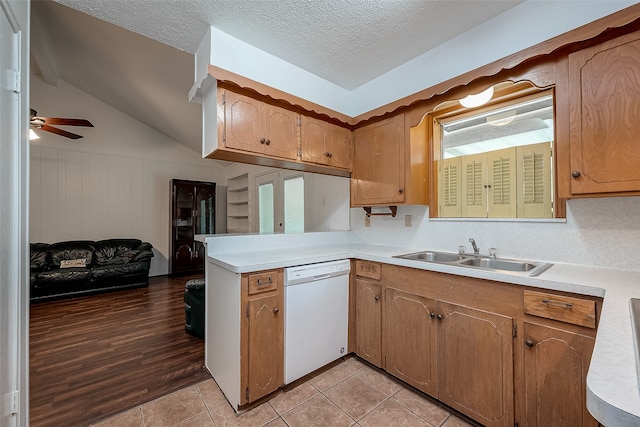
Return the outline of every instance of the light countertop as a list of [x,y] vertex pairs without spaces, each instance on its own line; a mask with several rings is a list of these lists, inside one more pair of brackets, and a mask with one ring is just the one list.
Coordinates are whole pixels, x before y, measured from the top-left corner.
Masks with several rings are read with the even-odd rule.
[[569,264],[557,263],[535,278],[527,276],[395,258],[393,256],[418,251],[414,248],[404,248],[370,245],[351,241],[348,232],[329,233],[307,233],[299,235],[286,235],[198,236],[207,244],[208,260],[235,273],[241,273],[343,259],[354,258],[464,276],[600,297],[604,298],[595,344],[587,379],[587,407],[596,419],[606,427],[623,426],[640,426],[640,395],[628,300],[633,297],[640,297],[640,273]]

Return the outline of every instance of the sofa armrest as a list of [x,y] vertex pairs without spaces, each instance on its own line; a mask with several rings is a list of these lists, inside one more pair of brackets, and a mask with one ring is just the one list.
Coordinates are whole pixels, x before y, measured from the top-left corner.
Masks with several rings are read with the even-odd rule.
[[152,246],[148,243],[144,242],[146,243],[142,243],[136,251],[138,252],[132,259],[131,261],[138,262],[136,261],[141,261],[150,260],[154,255],[152,250]]

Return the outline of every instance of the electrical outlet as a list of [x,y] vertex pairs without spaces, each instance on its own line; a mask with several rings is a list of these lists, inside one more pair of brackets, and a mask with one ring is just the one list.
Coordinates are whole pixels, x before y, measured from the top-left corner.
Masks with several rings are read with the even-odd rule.
[[412,227],[412,215],[406,215],[404,216],[405,222],[405,227]]
[[365,216],[365,227],[370,227],[371,224],[371,220],[369,216]]

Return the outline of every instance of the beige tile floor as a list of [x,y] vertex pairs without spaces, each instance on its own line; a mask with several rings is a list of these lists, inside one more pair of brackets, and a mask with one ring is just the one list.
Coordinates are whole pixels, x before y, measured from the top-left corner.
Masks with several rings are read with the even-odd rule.
[[122,413],[98,423],[93,427],[233,427],[237,426],[248,427],[338,427],[345,426],[368,427],[408,426],[437,427],[467,427],[471,425],[380,372],[363,363],[356,358],[351,358],[289,390],[277,393],[267,402],[237,416],[214,381],[209,380],[181,390]]

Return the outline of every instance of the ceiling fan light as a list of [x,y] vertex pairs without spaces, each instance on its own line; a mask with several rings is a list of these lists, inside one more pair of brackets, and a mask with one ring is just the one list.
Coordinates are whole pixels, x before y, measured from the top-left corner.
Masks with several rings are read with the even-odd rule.
[[469,108],[478,107],[483,105],[490,101],[493,96],[494,92],[493,85],[487,89],[479,93],[469,95],[464,98],[459,100],[459,103],[464,107]]
[[40,139],[39,135],[32,129],[29,129],[29,139],[30,141]]

